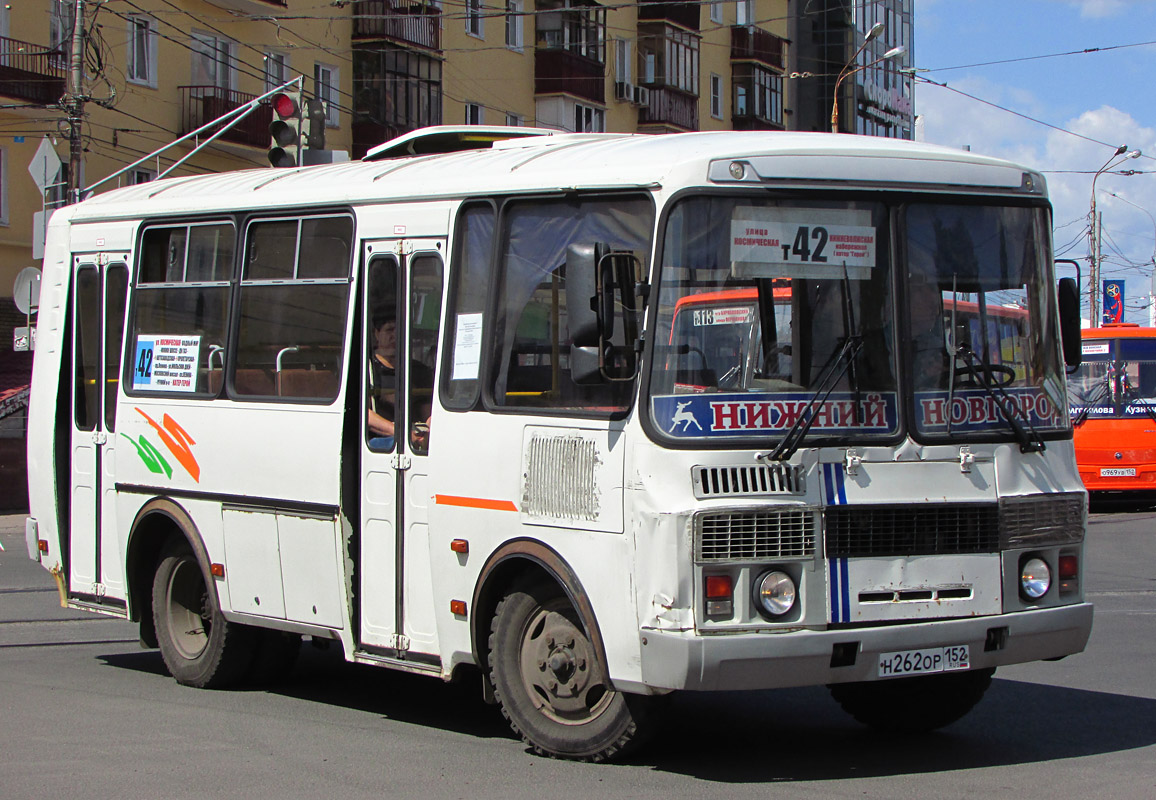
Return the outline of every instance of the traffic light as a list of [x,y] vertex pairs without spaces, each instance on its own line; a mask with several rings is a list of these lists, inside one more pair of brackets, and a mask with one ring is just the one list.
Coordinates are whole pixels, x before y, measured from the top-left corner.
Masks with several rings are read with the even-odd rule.
[[317,98],[306,101],[307,132],[306,137],[306,148],[312,150],[325,150],[325,132],[327,117],[325,102]]
[[268,157],[272,167],[296,167],[299,163],[299,152],[301,143],[302,123],[302,108],[300,90],[286,90],[272,96],[271,101],[274,117],[269,126],[271,141]]

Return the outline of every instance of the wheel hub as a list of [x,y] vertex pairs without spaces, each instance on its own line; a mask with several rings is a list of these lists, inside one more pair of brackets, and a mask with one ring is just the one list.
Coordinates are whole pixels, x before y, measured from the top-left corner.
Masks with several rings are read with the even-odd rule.
[[565,724],[584,724],[603,711],[613,696],[586,633],[568,617],[556,610],[542,608],[526,628],[521,655],[523,680],[530,697],[538,709],[548,717]]

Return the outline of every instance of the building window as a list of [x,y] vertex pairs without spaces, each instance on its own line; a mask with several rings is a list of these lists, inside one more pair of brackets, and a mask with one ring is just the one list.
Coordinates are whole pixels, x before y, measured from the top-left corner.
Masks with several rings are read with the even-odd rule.
[[289,59],[285,54],[271,51],[264,54],[265,91],[270,91],[284,85],[289,79]]
[[541,0],[538,5],[536,29],[540,49],[562,49],[601,63],[605,63],[606,9],[601,7],[571,7],[572,0]]
[[525,125],[525,119],[523,115],[510,112],[507,112],[505,116],[506,121],[505,124],[512,127],[521,127]]
[[324,101],[326,112],[326,127],[335,128],[339,126],[340,116],[339,117],[340,106],[338,97],[339,73],[337,68],[319,63],[314,66],[314,98]]
[[716,74],[710,74],[710,104],[711,116],[717,119],[723,119],[722,96],[722,77]]
[[641,83],[658,88],[671,87],[698,96],[698,81],[700,36],[670,25],[662,24],[655,27],[648,26],[639,30],[639,52],[642,69]]
[[465,124],[470,125],[479,125],[483,124],[484,112],[482,104],[474,103],[465,103]]
[[735,90],[733,115],[737,118],[754,118],[777,125],[783,125],[783,80],[781,75],[755,64],[737,64],[734,72]]
[[128,30],[127,42],[126,75],[127,80],[155,88],[157,66],[156,57],[156,22],[150,18],[137,15],[131,15],[127,18]]
[[750,25],[754,24],[754,19],[753,0],[738,0],[736,3],[736,25]]
[[605,114],[604,110],[591,106],[575,103],[575,132],[605,132]]
[[523,51],[523,0],[506,0],[505,33],[505,42],[507,47],[519,51]]
[[355,114],[354,135],[357,149],[364,145],[372,146],[417,128],[442,124],[442,118],[441,62],[432,56],[384,44],[377,44],[371,49],[353,48],[353,73]]
[[633,52],[632,41],[627,39],[617,39],[615,43],[615,81],[628,84],[633,84]]
[[480,38],[484,38],[483,26],[482,5],[481,0],[466,0],[466,13],[465,26],[467,34]]
[[157,175],[157,170],[139,167],[135,167],[127,172],[127,185],[135,185],[148,183],[156,179]]
[[713,0],[710,4],[709,14],[710,14],[710,22],[722,24],[723,20],[723,4],[722,0]]
[[235,43],[227,39],[204,33],[194,32],[192,36],[192,65],[191,80],[193,86],[208,86],[231,90],[233,82],[233,62],[235,58]]

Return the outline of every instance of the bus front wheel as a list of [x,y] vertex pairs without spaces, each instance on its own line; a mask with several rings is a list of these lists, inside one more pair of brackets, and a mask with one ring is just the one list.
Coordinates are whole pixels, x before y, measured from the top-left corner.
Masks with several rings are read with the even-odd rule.
[[896,733],[916,733],[934,730],[953,723],[969,712],[981,699],[991,684],[994,668],[858,683],[834,684],[829,686],[831,694],[844,710],[861,723],[876,729]]
[[153,585],[153,610],[156,633],[163,660],[170,673],[179,683],[200,688],[220,688],[238,681],[253,662],[255,643],[252,629],[228,623],[221,614],[215,595],[207,584],[200,564],[186,541],[174,541],[166,547],[156,569]]
[[588,761],[601,761],[622,755],[639,746],[653,729],[662,698],[625,694],[611,688],[605,669],[574,608],[558,586],[548,582],[522,584],[500,601],[493,618],[489,642],[489,662],[494,688],[504,715],[516,733],[540,755]]

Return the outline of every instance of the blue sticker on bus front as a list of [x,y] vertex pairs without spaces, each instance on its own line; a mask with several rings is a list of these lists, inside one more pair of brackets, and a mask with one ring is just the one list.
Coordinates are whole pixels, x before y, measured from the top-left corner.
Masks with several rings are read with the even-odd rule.
[[[667,434],[678,437],[731,436],[785,432],[803,416],[815,397],[810,392],[765,394],[682,394],[657,396],[652,399],[653,417]],[[828,432],[888,432],[897,428],[897,396],[893,393],[865,392],[861,393],[837,392],[815,406],[812,430]]]

